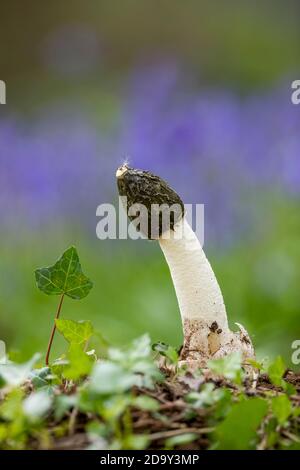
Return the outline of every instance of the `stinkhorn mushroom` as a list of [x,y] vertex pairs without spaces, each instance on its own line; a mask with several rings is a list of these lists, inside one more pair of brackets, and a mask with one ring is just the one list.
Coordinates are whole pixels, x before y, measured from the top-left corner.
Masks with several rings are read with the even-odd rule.
[[[192,367],[205,367],[209,359],[219,358],[237,351],[241,353],[244,360],[254,358],[254,349],[250,338],[244,327],[238,323],[239,331],[234,333],[229,329],[226,311],[222,294],[213,270],[205,255],[199,240],[186,219],[183,202],[174,190],[161,178],[147,171],[132,169],[125,164],[118,168],[116,175],[119,194],[122,198],[126,197],[126,209],[130,220],[134,221],[136,213],[131,210],[134,206],[143,206],[147,209],[146,223],[142,229],[143,224],[139,224],[140,231],[148,238],[157,239],[167,261],[175,289],[182,319],[184,341],[180,356],[181,361]],[[169,211],[170,217],[169,226],[163,226],[164,212],[175,207],[175,210]],[[156,219],[157,223],[153,223],[153,219],[159,209],[159,215]]]

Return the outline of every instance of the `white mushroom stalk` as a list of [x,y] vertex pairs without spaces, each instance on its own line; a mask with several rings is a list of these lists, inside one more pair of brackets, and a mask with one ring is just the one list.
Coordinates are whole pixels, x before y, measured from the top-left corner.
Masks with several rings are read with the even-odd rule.
[[[184,216],[174,227],[174,232],[160,238],[159,243],[168,264],[177,296],[182,320],[184,335],[184,343],[181,355],[181,359],[199,361],[205,365],[207,359],[214,357],[220,357],[240,350],[245,358],[253,357],[254,353],[251,341],[245,329],[239,324],[240,331],[236,333],[231,332],[228,325],[227,316],[223,298],[217,279],[196,235]],[[177,231],[183,236],[176,237]]]
[[237,351],[241,353],[244,359],[254,359],[254,352],[251,340],[246,330],[238,323],[239,331],[235,333],[229,329],[226,311],[222,294],[213,270],[196,235],[188,223],[184,214],[184,206],[178,195],[168,186],[166,182],[151,173],[132,169],[124,165],[117,170],[117,179],[120,196],[127,196],[127,211],[134,204],[144,204],[148,211],[148,219],[151,223],[151,205],[155,204],[171,206],[175,204],[181,209],[171,220],[168,230],[165,230],[161,223],[157,229],[157,237],[151,237],[150,232],[146,234],[149,238],[157,238],[168,264],[176,293],[180,310],[183,328],[184,341],[180,359],[188,365],[204,367],[209,359],[222,357]]

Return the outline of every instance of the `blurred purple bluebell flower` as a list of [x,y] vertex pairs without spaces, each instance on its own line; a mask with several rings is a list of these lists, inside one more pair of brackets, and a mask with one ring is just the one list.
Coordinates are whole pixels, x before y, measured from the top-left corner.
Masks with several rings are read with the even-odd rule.
[[66,112],[62,109],[45,113],[29,124],[16,119],[0,119],[0,183],[1,187],[0,210],[2,225],[14,223],[21,219],[29,227],[46,224],[50,221],[85,222],[94,237],[95,211],[98,204],[117,200],[114,178],[116,168],[128,154],[132,166],[147,169],[164,177],[173,185],[186,203],[204,203],[206,214],[206,239],[209,243],[226,244],[245,234],[249,230],[257,212],[257,194],[272,191],[282,191],[287,195],[298,196],[300,191],[300,137],[300,114],[298,108],[290,103],[289,96],[276,89],[269,93],[241,98],[229,91],[213,89],[200,89],[186,84],[185,77],[173,63],[161,67],[141,69],[135,74],[124,92],[124,98],[120,105],[120,115],[113,132],[101,129],[79,109]]

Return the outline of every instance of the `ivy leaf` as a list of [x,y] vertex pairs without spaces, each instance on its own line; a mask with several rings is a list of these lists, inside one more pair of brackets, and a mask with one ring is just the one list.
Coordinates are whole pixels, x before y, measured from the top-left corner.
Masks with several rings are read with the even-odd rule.
[[26,398],[23,403],[23,411],[26,417],[32,422],[37,421],[43,418],[50,409],[52,402],[52,398],[45,390],[41,390],[33,393]]
[[133,342],[127,349],[123,350],[113,348],[109,348],[108,353],[108,358],[114,363],[121,365],[124,371],[129,371],[135,375],[136,385],[144,386],[147,388],[154,388],[153,380],[158,381],[162,380],[162,375],[153,360],[151,352],[151,344],[150,337],[146,334],[135,340]]
[[102,395],[116,394],[124,392],[128,390],[135,385],[140,385],[139,377],[129,371],[124,370],[124,368],[120,365],[108,361],[106,362],[99,363],[94,366],[91,376],[90,385],[90,390],[95,393]]
[[283,376],[285,372],[286,368],[286,366],[281,356],[278,356],[273,363],[269,366],[268,371],[269,376],[272,383],[277,386],[284,386]]
[[79,322],[71,320],[65,319],[55,319],[56,327],[64,337],[70,344],[74,344],[81,345],[86,343],[90,338],[93,334],[94,330],[91,321],[79,321]]
[[235,352],[230,355],[223,357],[225,358],[216,359],[208,361],[208,366],[212,372],[236,383],[241,383],[242,367],[242,358],[240,352]]
[[188,444],[194,441],[198,438],[198,435],[194,433],[185,433],[180,435],[169,438],[165,441],[165,449],[168,450],[173,450],[175,446],[180,446]]
[[63,371],[63,374],[66,379],[73,380],[77,380],[81,377],[88,375],[92,368],[93,364],[92,360],[81,348],[78,344],[72,343],[67,356],[68,357],[69,363]]
[[173,364],[177,364],[178,362],[179,357],[177,352],[175,348],[162,342],[157,342],[152,345],[152,349],[156,352],[157,352],[163,356],[168,358]]
[[47,378],[49,376],[50,372],[50,368],[48,367],[42,367],[44,368],[36,369],[32,370],[29,376],[30,379],[35,388],[49,387],[49,382]]
[[185,396],[185,401],[190,404],[191,404],[193,408],[202,408],[206,406],[211,406],[219,401],[224,398],[226,391],[222,388],[215,388],[214,384],[209,382],[204,384],[201,388],[201,392],[191,392]]
[[62,419],[66,412],[77,405],[78,398],[79,397],[75,394],[71,395],[57,395],[55,398],[54,415],[56,420],[58,420]]
[[74,299],[78,300],[87,296],[93,285],[90,279],[85,276],[82,271],[77,251],[75,247],[72,246],[66,250],[58,261],[53,266],[36,269],[35,276],[38,288],[45,293],[49,295],[60,295],[64,294]]
[[40,358],[40,354],[35,354],[29,361],[23,364],[19,364],[9,363],[0,365],[0,376],[6,384],[11,386],[16,387],[20,385],[26,381],[29,377],[34,365]]
[[288,418],[292,413],[293,409],[292,410],[292,405],[289,399],[286,395],[280,395],[278,396],[273,398],[272,401],[272,410],[277,419],[279,424],[282,425],[285,423]]
[[154,412],[159,410],[159,404],[157,400],[153,398],[146,395],[141,395],[133,398],[132,403],[133,406],[142,410],[144,410]]
[[62,355],[64,356],[54,361],[51,365],[51,372],[54,376],[55,377],[59,379],[57,380],[61,380],[65,369],[66,369],[69,363],[67,359],[66,360],[65,355]]
[[22,402],[24,395],[24,391],[20,388],[14,388],[6,395],[5,400],[1,402],[0,409],[0,417],[6,421],[14,421],[15,427],[18,431],[20,420],[20,416],[21,418],[23,413],[22,410]]
[[147,435],[129,434],[124,440],[122,444],[122,449],[124,446],[124,448],[132,450],[141,450],[146,449],[149,444],[149,439]]
[[254,399],[245,400],[233,405],[225,419],[216,427],[215,434],[218,441],[218,450],[245,450],[253,448],[257,430],[261,422],[268,410],[268,405],[266,401],[260,398],[252,398]]

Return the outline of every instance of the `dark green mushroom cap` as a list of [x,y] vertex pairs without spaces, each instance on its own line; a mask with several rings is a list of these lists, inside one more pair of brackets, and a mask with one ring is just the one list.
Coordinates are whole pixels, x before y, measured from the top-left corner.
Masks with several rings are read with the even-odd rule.
[[[135,216],[128,215],[128,211],[133,204],[141,204],[147,209],[148,227],[148,232],[146,233],[137,225],[137,229],[142,231],[145,236],[150,239],[156,239],[162,235],[168,229],[174,229],[174,225],[183,217],[184,211],[184,204],[176,192],[161,178],[147,171],[130,168],[126,164],[117,169],[117,184],[120,196],[127,196],[127,215],[131,221],[135,221]],[[157,209],[153,204],[160,206],[159,211]],[[171,215],[167,217],[166,211]]]

